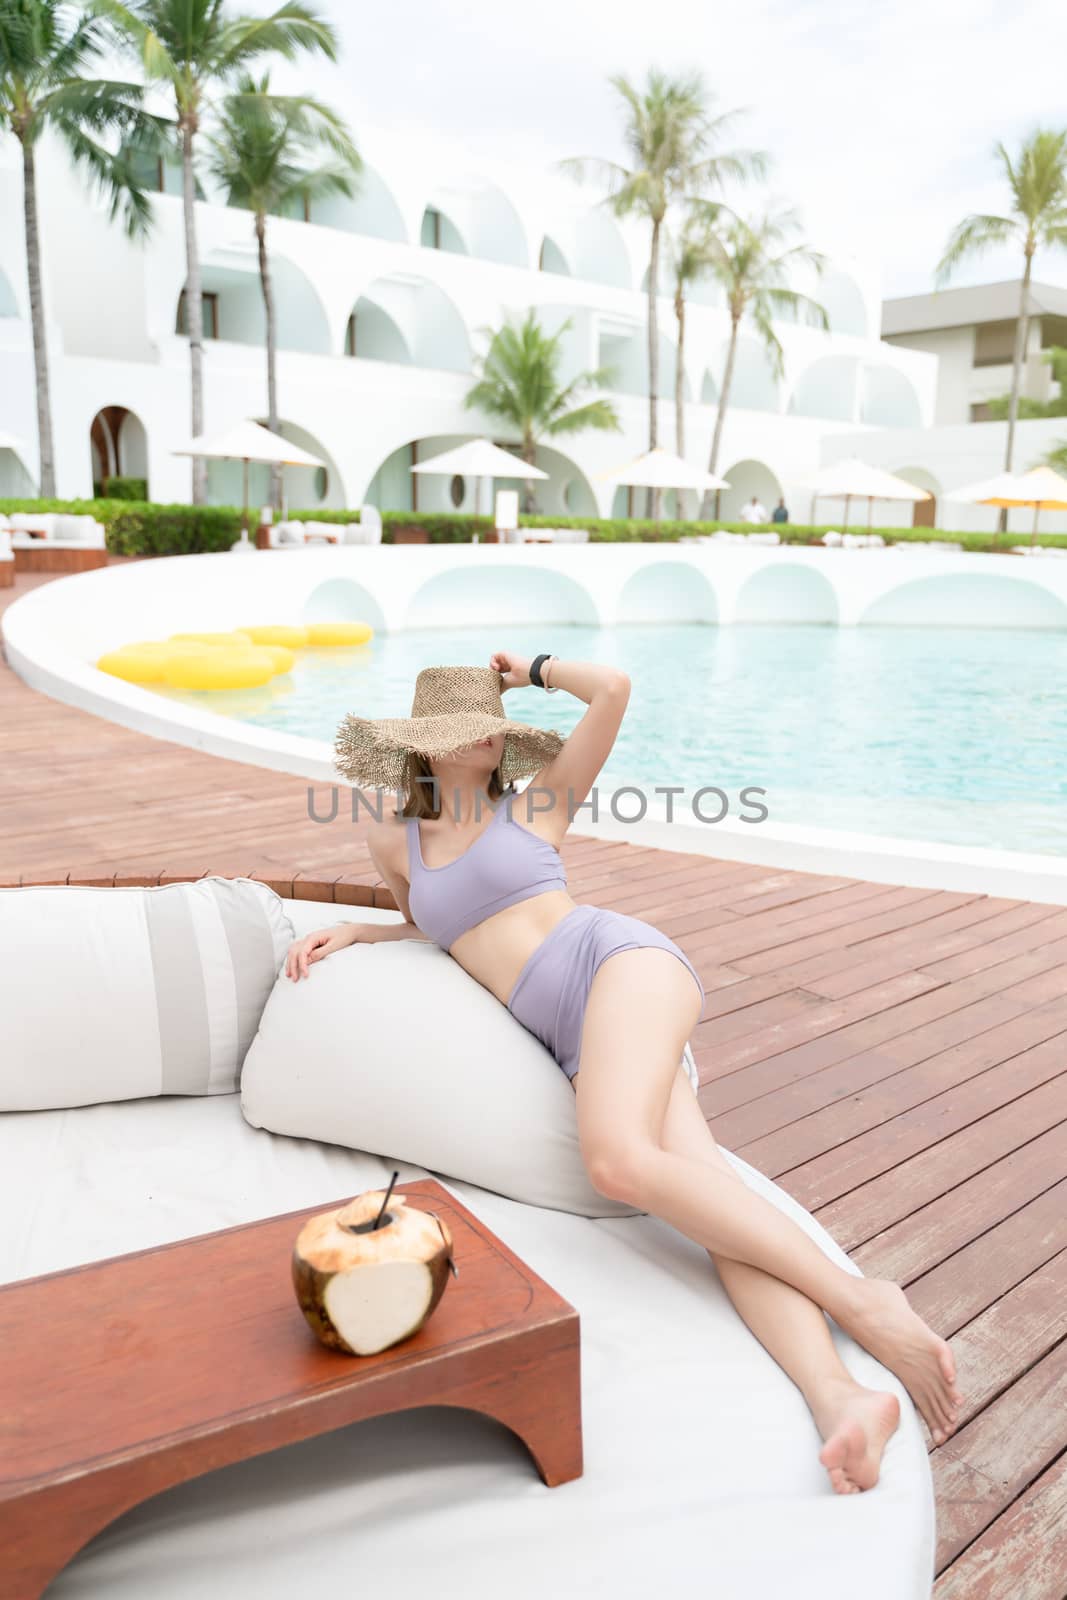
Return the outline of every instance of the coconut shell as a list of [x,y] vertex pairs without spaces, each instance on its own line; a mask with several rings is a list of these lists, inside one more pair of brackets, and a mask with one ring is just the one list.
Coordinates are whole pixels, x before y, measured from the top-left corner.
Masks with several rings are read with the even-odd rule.
[[328,1348],[355,1355],[371,1355],[416,1335],[442,1298],[452,1264],[453,1241],[449,1229],[436,1215],[407,1205],[407,1196],[394,1193],[377,1229],[373,1225],[386,1198],[386,1190],[366,1191],[341,1208],[309,1218],[297,1237],[292,1254],[292,1275],[298,1303],[315,1336]]

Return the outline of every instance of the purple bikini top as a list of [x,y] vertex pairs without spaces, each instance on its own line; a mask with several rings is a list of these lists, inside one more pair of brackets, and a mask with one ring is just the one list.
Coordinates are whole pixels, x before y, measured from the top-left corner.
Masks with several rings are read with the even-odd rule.
[[511,795],[498,802],[491,822],[460,856],[439,868],[426,867],[422,857],[418,818],[408,818],[409,902],[412,918],[418,928],[446,950],[467,931],[495,913],[541,893],[567,887],[566,874],[558,850],[510,816]]

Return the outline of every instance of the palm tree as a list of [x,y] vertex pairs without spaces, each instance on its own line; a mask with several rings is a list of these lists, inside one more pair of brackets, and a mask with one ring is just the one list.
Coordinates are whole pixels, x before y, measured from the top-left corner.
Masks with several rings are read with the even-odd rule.
[[[192,436],[203,433],[203,323],[201,277],[196,235],[195,202],[196,139],[212,90],[228,83],[253,60],[271,52],[290,60],[302,51],[317,51],[335,61],[338,43],[335,28],[300,0],[287,0],[268,16],[230,15],[223,0],[93,0],[95,11],[109,19],[121,41],[138,53],[147,82],[163,82],[173,94],[182,159],[184,228],[187,273],[184,305],[190,352]],[[193,502],[201,505],[206,497],[206,465],[203,458],[193,458]]]
[[[268,426],[275,432],[279,426],[276,363],[276,315],[266,235],[268,213],[282,214],[296,202],[309,203],[313,198],[334,194],[352,195],[362,161],[341,116],[311,96],[280,96],[271,93],[268,72],[258,81],[247,73],[221,103],[215,125],[207,136],[209,169],[225,194],[229,205],[252,211],[266,324]],[[276,509],[281,503],[281,468],[274,467],[271,476],[271,500]],[[326,151],[333,158],[314,163]]]
[[85,76],[104,46],[101,24],[90,15],[73,17],[63,0],[0,0],[0,130],[9,129],[21,144],[25,247],[35,369],[39,456],[39,494],[46,499],[55,496],[55,471],[35,160],[37,143],[46,128],[59,137],[74,162],[93,179],[109,203],[112,220],[122,211],[129,235],[145,234],[151,219],[148,199],[121,157],[100,141],[114,135],[134,138],[155,124],[142,108],[142,91],[136,85]]
[[[591,157],[569,158],[560,166],[581,182],[591,175],[607,184],[607,200],[617,215],[639,214],[651,223],[649,268],[647,278],[647,324],[649,387],[649,449],[658,444],[658,317],[659,269],[662,229],[669,209],[680,197],[719,188],[726,179],[742,180],[763,175],[767,161],[763,152],[719,149],[739,113],[710,114],[710,95],[699,72],[673,78],[653,68],[641,90],[622,74],[608,79],[624,103],[624,138],[632,165]],[[659,491],[652,491],[652,515],[658,514]]]
[[[776,315],[799,319],[827,331],[830,323],[824,307],[808,295],[790,288],[786,280],[795,268],[810,268],[821,274],[826,259],[804,242],[788,243],[801,224],[792,210],[764,213],[752,221],[734,215],[727,220],[720,235],[721,249],[712,256],[711,271],[724,288],[730,320],[730,333],[708,463],[708,472],[715,473],[732,383],[740,325],[746,316],[750,319],[770,359],[774,375],[780,379],[784,371],[784,355],[773,325]],[[705,493],[702,514],[711,515],[711,496]]]
[[[1022,248],[1024,262],[1015,335],[1004,471],[1011,472],[1022,366],[1026,350],[1030,313],[1029,291],[1034,256],[1039,247],[1067,246],[1067,131],[1036,130],[1023,142],[1014,161],[1002,141],[993,150],[1007,180],[1011,201],[1007,215],[971,214],[955,225],[934,275],[937,288],[944,286],[961,263],[994,247],[1014,243]],[[1007,510],[999,518],[1000,531],[1007,528]]]
[[[590,428],[617,432],[621,423],[611,402],[603,398],[586,399],[590,392],[607,386],[612,379],[611,368],[584,371],[565,383],[559,378],[562,339],[571,326],[569,318],[552,336],[544,332],[532,307],[521,321],[509,316],[500,328],[491,333],[487,353],[476,362],[476,381],[465,397],[465,404],[509,424],[519,434],[521,459],[534,466],[536,443],[540,437],[574,434]],[[533,491],[528,483],[524,493],[524,511],[534,510]]]
[[[678,333],[675,387],[676,453],[683,458],[685,451],[685,419],[684,396],[686,318],[686,293],[690,284],[713,275],[713,269],[722,252],[720,229],[728,208],[718,203],[690,200],[672,248],[673,299]],[[682,504],[682,491],[677,491],[679,503]]]

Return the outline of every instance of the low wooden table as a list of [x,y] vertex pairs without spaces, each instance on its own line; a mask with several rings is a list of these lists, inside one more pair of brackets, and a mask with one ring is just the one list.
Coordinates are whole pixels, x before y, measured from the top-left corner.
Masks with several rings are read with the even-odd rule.
[[320,1345],[298,1307],[291,1279],[291,1249],[305,1219],[353,1197],[0,1287],[0,1588],[5,1600],[33,1600],[91,1538],[123,1512],[180,1482],[237,1461],[377,1415],[433,1404],[477,1410],[509,1427],[525,1444],[545,1485],[553,1486],[582,1476],[579,1314],[438,1182],[428,1179],[396,1186],[412,1203],[441,1215],[452,1233],[458,1277],[451,1277],[435,1313],[415,1336],[373,1357],[351,1357]]

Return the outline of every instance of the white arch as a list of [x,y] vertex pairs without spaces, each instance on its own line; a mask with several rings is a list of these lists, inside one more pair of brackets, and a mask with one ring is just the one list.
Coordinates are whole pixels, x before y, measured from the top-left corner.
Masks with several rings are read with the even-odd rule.
[[89,433],[92,480],[94,484],[113,477],[131,477],[148,479],[148,454],[147,433],[142,419],[132,410],[120,405],[98,407],[91,421]]
[[742,585],[737,595],[733,620],[739,623],[776,623],[837,624],[839,620],[838,600],[833,585],[824,573],[809,565],[775,561],[752,574]]
[[0,318],[14,318],[20,316],[20,307],[11,281],[1,267],[0,270]]
[[[327,316],[319,293],[308,274],[289,258],[272,249],[270,259],[275,305],[278,348],[317,354],[331,354],[331,341]],[[253,265],[244,270],[213,261],[209,253],[202,265],[202,292],[217,295],[219,341],[264,346],[266,341],[266,320],[259,274]],[[180,307],[179,296],[173,327],[177,330]],[[205,335],[209,331],[205,318]]]
[[454,302],[433,281],[406,276],[379,278],[366,287],[354,307],[355,357],[451,371],[469,372],[471,367],[471,346],[466,324]]
[[[598,330],[597,365],[615,368],[615,376],[611,386],[612,392],[648,397],[648,361],[647,338],[644,326],[624,326],[610,318],[601,318]],[[660,326],[658,346],[659,352],[657,394],[662,400],[674,397],[677,356],[677,345]],[[684,399],[692,400],[692,392],[688,376],[683,374]]]
[[736,462],[721,474],[730,484],[730,488],[721,492],[720,513],[722,520],[737,520],[744,505],[756,494],[769,512],[782,494],[781,485],[773,471],[762,462],[752,459],[744,459]]
[[348,621],[368,623],[378,631],[386,631],[386,619],[378,602],[362,584],[351,578],[339,576],[322,581],[305,599],[301,620],[305,623],[320,621]]
[[378,170],[364,162],[356,182],[356,192],[350,197],[339,195],[325,196],[312,202],[311,219],[313,223],[341,230],[403,243],[410,242],[400,203]]
[[449,626],[461,608],[467,626],[490,624],[508,625],[549,622],[597,625],[600,620],[595,600],[586,587],[567,575],[547,567],[521,567],[509,565],[506,569],[491,567],[467,567],[440,573],[418,585],[409,598],[403,627]]
[[[778,412],[780,408],[779,384],[767,352],[757,340],[743,336],[738,339],[728,404],[744,409]],[[724,371],[728,346],[725,342],[720,349],[717,365],[720,373]]]
[[1029,627],[1067,629],[1067,604],[1039,583],[1028,579],[972,572],[934,575],[900,583],[869,604],[856,620],[861,625],[925,625],[979,627]]
[[546,233],[542,239],[539,255],[539,270],[556,275],[573,276],[573,270],[564,251],[552,236]]
[[866,337],[869,331],[869,318],[863,294],[855,279],[838,268],[832,267],[826,270],[809,291],[813,299],[825,308],[829,320],[831,333]]
[[[521,267],[530,266],[530,253],[525,228],[512,201],[498,186],[486,180],[473,177],[440,185],[427,199],[427,212],[435,212],[454,229],[455,238],[441,239],[439,248],[457,250],[484,259]],[[432,243],[425,236],[425,214],[420,243]]]
[[910,380],[897,369],[885,364],[864,364],[860,377],[860,421],[877,426],[920,427],[922,421],[920,404],[916,390]]
[[632,288],[632,275],[629,257],[623,235],[609,212],[603,208],[594,208],[581,214],[576,220],[574,228],[575,244],[574,254],[576,275],[587,280],[627,289]]
[[795,382],[787,409],[793,415],[849,421],[854,420],[859,362],[855,356],[832,355],[819,358],[802,370]]
[[683,561],[661,561],[645,565],[631,575],[619,592],[616,608],[616,620],[622,623],[691,623],[714,624],[719,622],[719,608],[716,594],[706,575],[695,566]]

